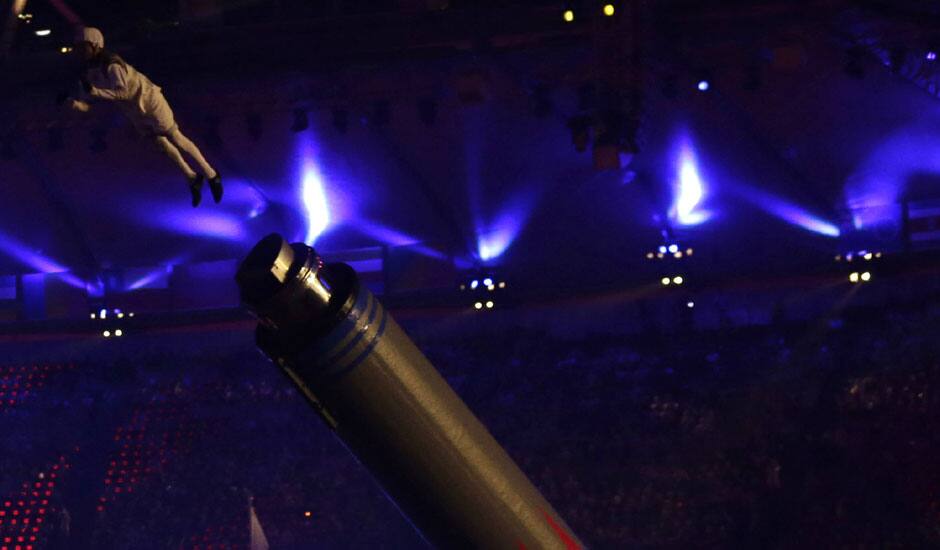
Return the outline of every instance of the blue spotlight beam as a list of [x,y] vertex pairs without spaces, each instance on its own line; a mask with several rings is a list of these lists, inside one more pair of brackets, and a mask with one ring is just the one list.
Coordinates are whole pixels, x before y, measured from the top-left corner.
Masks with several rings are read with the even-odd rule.
[[39,183],[42,193],[55,215],[65,227],[64,241],[72,243],[79,254],[80,266],[93,274],[99,270],[99,263],[90,245],[86,234],[82,227],[77,221],[71,210],[67,205],[60,190],[60,186],[43,162],[35,149],[24,136],[18,136],[17,142],[24,163]]
[[47,274],[56,274],[68,284],[76,288],[86,289],[86,283],[69,272],[69,268],[45,256],[34,251],[24,243],[10,236],[0,233],[0,251],[42,273]]

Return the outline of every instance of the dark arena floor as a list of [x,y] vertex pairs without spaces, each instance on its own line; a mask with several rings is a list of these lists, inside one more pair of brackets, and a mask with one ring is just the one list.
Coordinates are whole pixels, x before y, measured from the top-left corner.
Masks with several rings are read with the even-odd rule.
[[0,9],[0,550],[445,549],[940,548],[940,197],[940,7],[919,0],[395,1],[201,0],[123,2],[11,0]]

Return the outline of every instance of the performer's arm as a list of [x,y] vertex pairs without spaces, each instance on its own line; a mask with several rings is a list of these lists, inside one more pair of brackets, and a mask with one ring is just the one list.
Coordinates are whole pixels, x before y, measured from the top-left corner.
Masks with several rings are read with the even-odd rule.
[[128,80],[128,74],[125,68],[119,63],[112,63],[108,68],[108,86],[104,88],[99,88],[83,82],[83,85],[87,84],[86,89],[87,93],[94,98],[108,100],[126,100],[132,98]]

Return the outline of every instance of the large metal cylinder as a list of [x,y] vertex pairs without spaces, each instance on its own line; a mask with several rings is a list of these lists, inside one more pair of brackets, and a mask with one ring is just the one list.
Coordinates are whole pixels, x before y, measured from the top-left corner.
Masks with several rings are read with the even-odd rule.
[[346,264],[324,264],[313,249],[301,243],[291,245],[274,233],[259,242],[240,266],[237,276],[243,302],[258,316],[257,342],[260,348],[282,369],[344,443],[372,473],[401,510],[431,544],[441,548],[512,549],[575,549],[583,546],[561,518],[375,298],[373,294],[359,284],[356,274]]

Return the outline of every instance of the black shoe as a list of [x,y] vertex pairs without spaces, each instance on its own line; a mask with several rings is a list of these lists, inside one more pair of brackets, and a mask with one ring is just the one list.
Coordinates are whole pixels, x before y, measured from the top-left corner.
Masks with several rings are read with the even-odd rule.
[[215,203],[219,203],[223,196],[223,188],[220,174],[216,171],[216,175],[208,180],[211,192]]
[[192,207],[198,207],[200,203],[202,198],[201,191],[203,184],[203,176],[197,174],[191,178],[189,178],[189,186],[192,196]]

